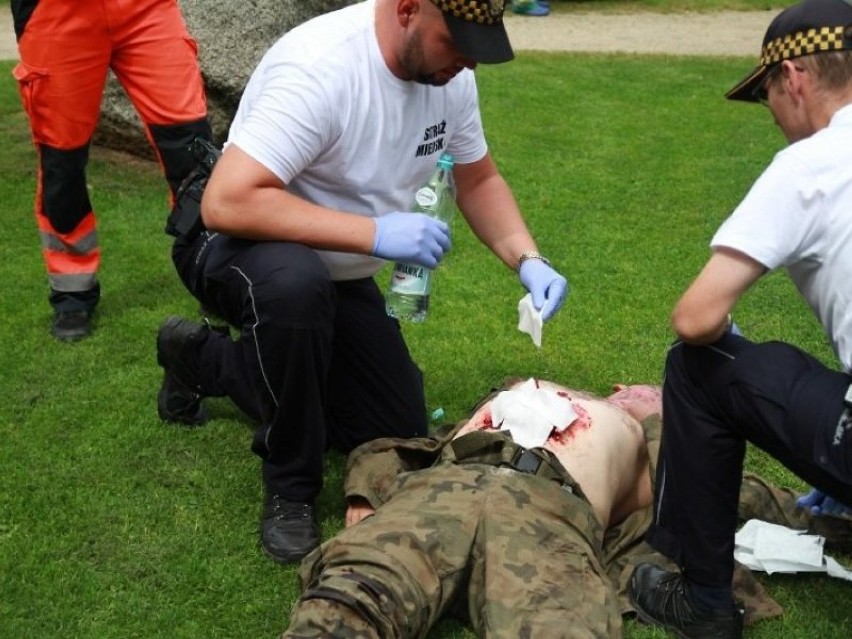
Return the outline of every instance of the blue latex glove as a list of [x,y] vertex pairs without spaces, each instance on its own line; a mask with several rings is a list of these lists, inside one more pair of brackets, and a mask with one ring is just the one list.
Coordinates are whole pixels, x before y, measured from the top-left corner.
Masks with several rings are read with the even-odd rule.
[[528,259],[523,262],[519,271],[519,277],[523,285],[531,294],[533,306],[542,313],[542,320],[546,321],[555,314],[561,306],[568,289],[567,280],[542,260],[536,259]]
[[796,503],[798,507],[807,509],[815,516],[852,516],[852,509],[834,499],[818,489],[812,488],[810,492],[798,498]]
[[385,259],[404,263],[415,264],[429,268],[435,268],[451,245],[449,228],[446,223],[421,213],[407,212],[392,212],[375,218],[376,230],[372,255]]

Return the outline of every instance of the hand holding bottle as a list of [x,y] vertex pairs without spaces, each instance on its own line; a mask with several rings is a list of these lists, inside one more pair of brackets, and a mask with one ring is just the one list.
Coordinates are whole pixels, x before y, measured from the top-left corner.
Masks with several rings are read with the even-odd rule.
[[449,249],[451,245],[449,225],[445,222],[422,213],[397,211],[375,218],[376,231],[372,255],[394,261],[415,264],[429,268],[435,268]]
[[390,317],[417,323],[425,320],[428,309],[434,269],[450,246],[450,223],[455,212],[455,186],[453,176],[453,157],[444,152],[439,158],[431,177],[415,192],[411,206],[413,213],[392,213],[377,219],[377,234],[374,254],[388,257],[395,261],[386,296],[386,311]]
[[519,271],[519,277],[523,285],[531,294],[533,306],[542,313],[542,321],[546,321],[555,314],[562,304],[568,288],[567,280],[542,259],[526,259],[521,265]]

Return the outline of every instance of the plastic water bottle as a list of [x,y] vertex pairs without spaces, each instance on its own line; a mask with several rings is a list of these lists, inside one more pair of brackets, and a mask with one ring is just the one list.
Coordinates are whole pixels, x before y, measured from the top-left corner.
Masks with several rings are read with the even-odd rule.
[[[386,311],[391,317],[417,323],[424,321],[427,314],[432,285],[433,271],[425,267],[413,264],[395,263],[386,296]],[[435,172],[429,179],[415,194],[411,210],[425,214],[450,224],[456,209],[455,196],[455,186],[452,171],[454,161],[451,155],[444,153],[439,158]]]

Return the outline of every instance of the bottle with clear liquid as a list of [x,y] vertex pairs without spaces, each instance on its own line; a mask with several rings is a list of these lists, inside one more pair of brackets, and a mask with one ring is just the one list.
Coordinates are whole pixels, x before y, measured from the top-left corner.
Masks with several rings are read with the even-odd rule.
[[[386,313],[397,319],[418,323],[424,321],[427,315],[434,271],[423,266],[396,262],[394,266],[386,296]],[[435,172],[415,194],[411,210],[425,214],[451,224],[456,209],[455,196],[455,185],[452,171],[454,160],[451,155],[444,153],[439,158]]]

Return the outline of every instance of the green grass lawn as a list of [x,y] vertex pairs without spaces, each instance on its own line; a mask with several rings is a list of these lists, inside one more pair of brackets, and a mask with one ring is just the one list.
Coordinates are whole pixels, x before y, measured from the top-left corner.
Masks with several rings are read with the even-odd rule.
[[[169,260],[169,238],[162,232],[166,211],[165,185],[154,165],[95,150],[89,178],[93,203],[100,214],[103,296],[94,337],[77,344],[61,344],[49,337],[50,307],[32,212],[35,160],[8,63],[0,64],[0,259],[2,342],[0,427],[0,638],[212,638],[273,637],[286,627],[288,611],[298,594],[295,568],[277,566],[262,556],[256,539],[261,490],[258,462],[249,451],[252,426],[225,400],[210,404],[211,422],[201,429],[187,430],[160,423],[154,405],[160,377],[153,346],[158,325],[170,313],[198,317],[197,305],[181,286]],[[425,372],[429,409],[444,408],[448,421],[460,418],[476,398],[507,375],[539,376],[605,394],[614,382],[659,382],[666,349],[672,338],[667,316],[674,302],[705,260],[711,235],[784,141],[766,109],[727,102],[721,96],[754,64],[752,60],[521,53],[513,64],[478,69],[484,118],[491,148],[545,253],[570,280],[572,292],[562,311],[546,326],[541,350],[516,329],[516,303],[524,293],[515,276],[477,243],[460,218],[456,220],[454,249],[438,271],[431,315],[424,324],[404,327],[413,353]],[[850,624],[848,585],[823,577],[771,577],[761,580],[787,610],[785,617],[747,630],[748,637],[848,637]],[[830,363],[834,361],[822,332],[784,275],[768,276],[736,310],[736,321],[750,338],[791,340]],[[325,537],[342,527],[342,456],[331,454],[319,511]],[[749,452],[748,466],[787,485],[803,485],[759,452]],[[441,639],[474,635],[450,620],[429,635]],[[663,633],[628,624],[627,637],[663,637]]]

